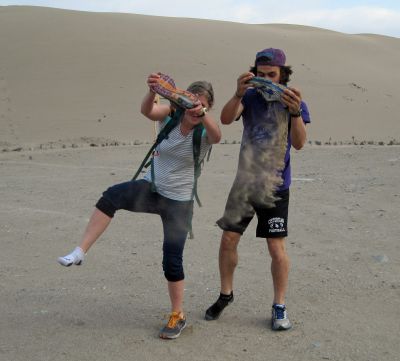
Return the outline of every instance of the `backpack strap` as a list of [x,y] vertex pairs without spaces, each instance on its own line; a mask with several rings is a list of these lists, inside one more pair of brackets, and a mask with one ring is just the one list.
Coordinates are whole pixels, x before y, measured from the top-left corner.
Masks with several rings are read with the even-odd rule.
[[[148,166],[147,160],[153,153],[155,149],[164,139],[168,138],[168,134],[178,125],[181,120],[184,114],[184,110],[178,107],[171,118],[169,115],[166,119],[166,123],[164,127],[160,131],[157,137],[155,142],[150,149],[133,177],[132,180],[135,180],[139,175],[143,168]],[[152,182],[152,186],[155,190],[154,181],[154,177]],[[153,168],[153,161],[150,161],[150,163]],[[154,171],[153,169],[152,176],[153,176]]]
[[[194,183],[192,193],[192,200],[195,198],[198,205],[200,208],[202,205],[198,195],[197,188],[198,178],[200,177],[201,173],[202,164],[204,163],[204,159],[200,161],[201,144],[203,133],[205,129],[203,125],[201,123],[195,127],[193,134],[193,148],[194,170]],[[189,230],[189,239],[193,239],[194,237],[191,220],[190,219]],[[211,151],[211,146],[208,154],[207,160],[208,162]]]
[[193,148],[194,170],[194,184],[192,192],[192,199],[195,198],[200,208],[202,205],[198,196],[197,189],[197,181],[201,174],[201,164],[200,160],[201,146],[202,135],[204,130],[204,126],[202,124],[198,124],[195,128],[193,132]]

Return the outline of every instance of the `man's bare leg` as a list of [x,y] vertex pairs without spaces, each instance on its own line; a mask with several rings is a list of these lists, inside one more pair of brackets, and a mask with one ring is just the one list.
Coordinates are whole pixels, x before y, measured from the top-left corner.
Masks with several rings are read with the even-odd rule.
[[273,303],[280,304],[285,304],[285,297],[288,285],[289,265],[290,267],[289,260],[286,250],[285,243],[285,238],[267,238],[268,249],[272,260],[271,263],[271,272],[273,281],[274,291],[274,296]]
[[214,320],[218,319],[224,309],[229,303],[233,302],[233,278],[235,269],[238,263],[238,257],[237,248],[241,235],[235,232],[224,231],[221,240],[219,254],[219,264],[221,287],[220,297],[218,299],[212,306],[207,309],[205,316],[205,320]]
[[237,250],[238,244],[240,240],[241,235],[235,232],[223,231],[221,239],[220,247],[219,252],[219,264],[221,287],[221,293],[227,295],[231,294],[233,287],[233,278],[235,269],[238,263],[238,254]]
[[273,330],[287,330],[293,326],[287,316],[285,301],[285,297],[288,284],[289,266],[289,259],[286,251],[285,242],[285,238],[269,238],[267,241],[269,252],[272,259],[271,264],[271,268],[274,290],[274,295],[272,311],[271,326]]

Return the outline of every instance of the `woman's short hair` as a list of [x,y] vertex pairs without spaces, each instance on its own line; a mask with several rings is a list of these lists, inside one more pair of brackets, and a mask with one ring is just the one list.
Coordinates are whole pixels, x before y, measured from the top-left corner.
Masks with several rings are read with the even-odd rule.
[[190,92],[194,94],[201,95],[205,96],[209,105],[210,109],[213,106],[214,102],[214,93],[212,85],[209,82],[205,81],[197,81],[192,83],[191,83],[187,89]]

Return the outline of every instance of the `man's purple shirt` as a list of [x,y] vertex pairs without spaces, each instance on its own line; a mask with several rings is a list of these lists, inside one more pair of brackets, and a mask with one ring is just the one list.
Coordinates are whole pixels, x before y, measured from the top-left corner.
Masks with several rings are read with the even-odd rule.
[[[265,124],[275,123],[275,120],[271,118],[273,113],[269,111],[269,105],[260,94],[257,93],[256,89],[248,89],[242,100],[243,108],[242,116],[244,129],[242,137],[241,146],[248,145],[256,147],[263,143],[268,143],[273,135],[268,131],[271,127],[265,127]],[[290,153],[291,144],[290,133],[290,119],[289,121],[289,128],[285,158],[285,165],[281,173],[283,181],[282,185],[278,188],[278,192],[290,188],[291,180]],[[301,104],[301,114],[304,123],[310,123],[310,115],[306,103],[302,101]],[[283,106],[280,102],[278,106]]]

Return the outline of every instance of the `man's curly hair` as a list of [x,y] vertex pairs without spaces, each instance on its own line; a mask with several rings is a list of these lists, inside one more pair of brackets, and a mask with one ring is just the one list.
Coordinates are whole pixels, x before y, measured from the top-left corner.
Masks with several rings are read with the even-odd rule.
[[[280,76],[279,83],[283,85],[287,86],[287,84],[290,80],[290,75],[293,73],[292,68],[291,66],[280,66]],[[250,67],[250,72],[255,73],[253,74],[257,75],[257,64],[254,64],[254,66]]]

